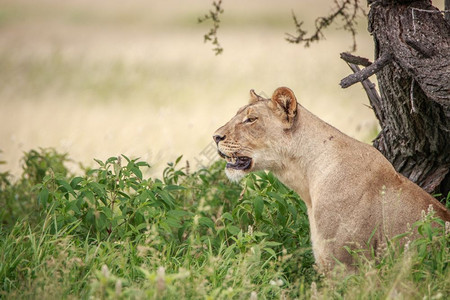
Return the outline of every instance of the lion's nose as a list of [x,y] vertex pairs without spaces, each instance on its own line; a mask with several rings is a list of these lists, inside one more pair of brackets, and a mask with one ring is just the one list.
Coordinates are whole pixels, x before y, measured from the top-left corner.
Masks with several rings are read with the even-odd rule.
[[220,141],[221,141],[225,139],[226,136],[224,135],[225,136],[215,135],[214,134],[213,138],[217,145]]

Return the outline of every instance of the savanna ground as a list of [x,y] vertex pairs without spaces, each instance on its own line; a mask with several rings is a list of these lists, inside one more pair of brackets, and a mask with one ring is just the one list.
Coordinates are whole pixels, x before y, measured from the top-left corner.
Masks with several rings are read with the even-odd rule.
[[[339,52],[350,49],[351,37],[340,31],[329,34],[327,41],[307,49],[284,42],[286,32],[294,33],[291,9],[313,24],[313,16],[329,12],[331,4],[324,0],[320,6],[313,1],[297,4],[293,1],[280,2],[262,1],[227,1],[219,37],[225,49],[223,55],[215,57],[209,44],[203,44],[203,35],[209,30],[210,24],[197,24],[197,19],[211,8],[210,1],[190,3],[183,1],[64,1],[2,1],[0,16],[0,127],[0,159],[8,163],[1,167],[17,174],[20,170],[19,160],[23,152],[38,147],[53,147],[62,152],[69,152],[74,162],[92,165],[94,158],[106,158],[112,155],[124,154],[133,157],[140,157],[150,163],[157,174],[170,161],[182,154],[196,167],[196,158],[206,164],[210,159],[199,154],[211,143],[214,130],[223,124],[246,102],[251,88],[270,96],[274,89],[282,85],[291,87],[297,94],[301,103],[318,115],[352,136],[369,141],[377,125],[372,112],[364,104],[369,103],[360,86],[343,91],[337,83],[351,71],[339,58]],[[361,28],[359,38],[359,53],[372,57],[372,43],[365,29],[365,20],[361,18]]]
[[[308,49],[287,44],[283,39],[286,32],[294,33],[290,9],[311,25],[315,16],[328,13],[331,1],[245,1],[224,1],[225,13],[219,35],[225,53],[217,57],[202,39],[211,24],[197,25],[197,18],[211,9],[211,1],[132,1],[16,1],[2,1],[0,9],[0,150],[0,194],[0,298],[77,298],[198,299],[385,298],[446,299],[450,294],[450,228],[429,226],[435,219],[427,215],[416,225],[423,237],[402,248],[390,243],[377,262],[360,259],[360,271],[351,275],[336,275],[325,279],[314,270],[305,208],[300,199],[269,174],[261,173],[247,177],[240,185],[228,183],[223,173],[223,165],[209,149],[212,133],[246,103],[250,87],[268,96],[277,86],[285,85],[293,89],[304,106],[351,136],[369,142],[376,132],[376,123],[361,86],[341,90],[338,81],[349,73],[348,67],[338,59],[339,53],[350,48],[351,36],[340,31],[332,31],[325,41]],[[373,47],[362,18],[357,54],[372,58]]]

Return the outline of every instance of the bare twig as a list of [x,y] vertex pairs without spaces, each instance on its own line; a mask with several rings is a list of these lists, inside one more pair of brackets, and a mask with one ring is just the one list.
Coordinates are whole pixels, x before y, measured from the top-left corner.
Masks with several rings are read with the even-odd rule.
[[342,88],[346,88],[358,82],[361,82],[379,71],[391,61],[392,55],[389,53],[385,53],[374,62],[374,63],[367,67],[355,73],[348,76],[341,80],[340,84]]
[[364,15],[366,14],[363,8],[359,7],[359,0],[334,0],[336,7],[328,16],[317,18],[315,22],[315,32],[308,36],[307,37],[308,32],[302,28],[303,22],[299,21],[293,12],[293,18],[297,32],[296,35],[287,34],[286,40],[291,43],[302,43],[308,48],[312,42],[316,42],[324,37],[323,31],[332,24],[339,22],[336,20],[340,19],[343,23],[342,28],[351,33],[353,40],[352,51],[356,51],[356,29],[358,12],[360,12]]
[[340,54],[340,58],[347,62],[352,64],[361,65],[367,67],[371,65],[373,63],[368,59],[360,56],[356,56],[351,54],[347,52],[344,52]]
[[[370,105],[371,103],[371,108],[373,109],[376,116],[379,120],[382,116],[381,109],[381,99],[375,87],[375,84],[370,81],[369,79],[364,79],[361,83],[369,99]],[[357,73],[361,71],[361,70],[357,65],[352,63],[348,63],[349,67],[351,68],[354,73]]]
[[424,45],[422,44],[418,41],[411,38],[406,38],[405,41],[405,43],[415,50],[421,54],[426,58],[430,58],[436,54],[436,50],[432,48],[434,46],[432,45]]
[[213,26],[208,33],[204,35],[204,42],[210,42],[216,47],[213,50],[217,56],[223,52],[223,49],[218,40],[217,33],[220,25],[220,19],[219,17],[224,11],[222,7],[222,0],[218,0],[213,2],[214,10],[210,10],[208,14],[205,14],[203,18],[198,18],[198,22],[201,23],[210,20],[213,22]]

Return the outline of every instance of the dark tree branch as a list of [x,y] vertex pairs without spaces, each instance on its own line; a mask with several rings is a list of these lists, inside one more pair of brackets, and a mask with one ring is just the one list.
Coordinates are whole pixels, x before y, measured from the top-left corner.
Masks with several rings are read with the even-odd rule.
[[430,58],[435,55],[436,51],[431,47],[427,45],[420,44],[417,40],[407,38],[406,40],[405,38],[405,43],[415,50],[421,54],[426,58]]
[[393,56],[389,53],[385,53],[380,57],[372,64],[356,73],[350,75],[341,80],[340,84],[342,88],[346,88],[358,82],[361,82],[365,80],[372,75],[376,73],[382,69],[391,61],[392,57]]
[[[382,114],[381,99],[375,87],[375,84],[370,81],[369,79],[364,79],[361,83],[369,99],[372,108],[377,118],[378,119],[382,118]],[[356,64],[350,63],[348,61],[348,66],[351,68],[354,73],[357,73],[361,71],[361,70]]]
[[360,56],[356,56],[351,54],[347,52],[344,52],[340,54],[340,58],[347,62],[348,63],[357,65],[361,65],[365,67],[367,67],[371,65],[373,63],[368,59]]
[[293,18],[297,32],[296,35],[287,34],[286,40],[291,43],[304,43],[305,47],[309,47],[312,42],[316,42],[324,38],[323,31],[329,27],[332,23],[337,23],[339,18],[343,22],[342,29],[350,32],[353,40],[352,51],[356,51],[356,35],[357,31],[356,29],[358,13],[359,11],[364,15],[366,15],[365,11],[359,5],[359,0],[334,0],[336,7],[328,16],[317,18],[315,22],[315,32],[309,36],[307,31],[303,29],[303,22],[299,21],[293,12]]

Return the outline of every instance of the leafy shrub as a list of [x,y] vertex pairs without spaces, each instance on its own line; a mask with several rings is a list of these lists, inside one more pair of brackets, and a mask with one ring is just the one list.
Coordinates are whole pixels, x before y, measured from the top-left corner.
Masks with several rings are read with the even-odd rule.
[[16,182],[9,172],[0,173],[0,205],[4,208],[0,212],[0,219],[3,225],[13,225],[19,219],[25,217],[33,219],[39,218],[39,211],[36,200],[36,193],[34,188],[36,184],[41,183],[45,176],[68,176],[68,170],[64,164],[68,161],[67,154],[61,154],[50,148],[41,148],[38,150],[31,150],[25,153],[22,161],[22,175]]
[[135,237],[152,226],[156,226],[160,235],[167,241],[183,241],[195,225],[204,239],[216,246],[224,239],[231,243],[230,238],[249,229],[262,239],[279,241],[271,245],[296,249],[299,243],[309,244],[306,208],[296,194],[284,187],[272,174],[260,173],[250,175],[246,180],[244,190],[238,185],[228,183],[222,176],[223,163],[217,163],[207,170],[203,169],[189,176],[176,167],[181,157],[164,171],[163,180],[143,178],[141,168],[150,166],[147,163],[123,156],[110,158],[104,162],[97,160],[98,168],[90,170],[82,177],[78,176],[67,178],[63,175],[51,173],[43,177],[43,182],[34,186],[38,194],[37,200],[40,207],[45,212],[56,215],[55,230],[71,223],[80,222],[75,232],[83,238],[89,234],[100,240]]
[[224,163],[220,162],[191,174],[180,165],[181,157],[167,166],[160,179],[144,177],[147,163],[124,156],[110,158],[105,161],[97,160],[97,168],[86,170],[83,175],[71,175],[64,166],[67,157],[47,148],[25,154],[24,175],[15,183],[7,172],[0,175],[0,203],[8,209],[1,211],[0,240],[0,297],[13,298],[48,297],[166,299],[180,298],[193,299],[247,299],[310,298],[422,298],[424,294],[429,298],[445,298],[450,292],[450,251],[450,227],[429,215],[414,225],[420,236],[405,247],[391,241],[382,257],[369,260],[357,252],[353,253],[360,262],[357,273],[349,275],[338,275],[324,279],[314,271],[306,208],[298,196],[283,185],[270,173],[261,172],[248,175],[240,185],[228,182],[223,173]]
[[40,148],[39,152],[38,150],[31,150],[25,153],[22,160],[23,168],[23,174],[22,178],[27,180],[31,185],[41,183],[45,176],[49,176],[51,173],[66,177],[68,173],[66,166],[64,165],[68,160],[66,153],[62,154],[58,153],[55,149],[49,148]]

